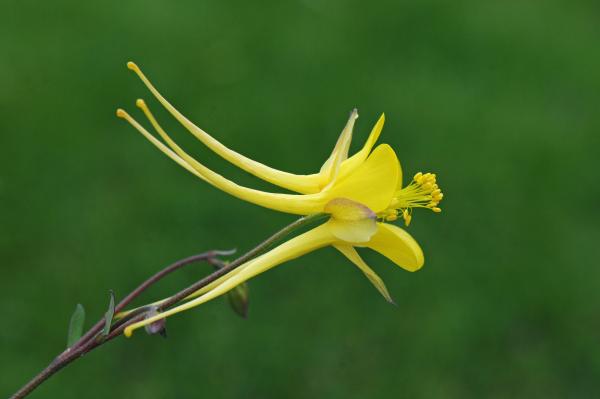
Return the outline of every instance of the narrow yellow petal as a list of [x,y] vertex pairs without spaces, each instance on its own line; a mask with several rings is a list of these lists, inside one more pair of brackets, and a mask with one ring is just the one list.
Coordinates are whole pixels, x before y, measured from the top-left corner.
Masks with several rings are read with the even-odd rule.
[[364,163],[360,165],[349,175],[344,178],[338,177],[334,185],[328,190],[323,192],[331,199],[338,198],[346,198],[360,203],[366,206],[376,213],[383,211],[389,206],[395,193],[398,179],[400,173],[398,160],[394,152],[388,144],[381,144],[371,154]]
[[389,303],[394,303],[394,302],[385,285],[383,281],[364,261],[353,247],[349,245],[338,244],[334,244],[334,247],[344,255],[358,267],[365,275],[373,285]]
[[363,160],[367,158],[378,139],[384,126],[385,120],[385,114],[382,114],[372,129],[367,140],[364,145],[362,149],[356,154],[352,156]]
[[333,235],[344,242],[355,243],[363,243],[369,241],[377,231],[376,214],[364,205],[345,198],[335,198],[326,204],[325,208],[325,212],[331,214],[332,217],[328,224]]
[[374,126],[366,142],[361,150],[343,162],[341,166],[338,178],[342,178],[351,173],[366,160],[379,137],[384,125],[386,115],[382,114]]
[[155,97],[167,110],[174,117],[193,135],[210,149],[229,162],[247,172],[257,177],[280,187],[293,191],[304,193],[317,193],[320,189],[319,183],[320,179],[319,174],[305,175],[298,175],[278,170],[267,166],[244,156],[230,149],[215,139],[193,123],[182,114],[160,94],[136,64],[130,61],[127,65],[129,69],[135,72],[142,81]]
[[366,245],[368,247],[380,253],[391,260],[399,266],[411,272],[419,270],[424,265],[424,258],[422,250],[416,241],[404,230],[394,225],[385,223],[378,223],[378,231]]
[[352,138],[353,130],[355,122],[358,117],[357,109],[353,109],[347,122],[339,137],[330,157],[325,162],[321,168],[320,173],[323,180],[320,186],[324,187],[335,179],[339,171],[341,163],[348,158],[348,153]]
[[[248,188],[237,184],[214,172],[197,161],[180,148],[152,118],[151,122],[167,142],[177,154],[167,148],[130,116],[120,109],[118,115],[126,120],[163,152],[189,171],[215,187],[231,195],[254,204],[278,211],[301,215],[307,215],[321,212],[327,200],[322,193],[302,195],[271,193]],[[138,102],[138,106],[142,106],[143,102]]]
[[266,271],[282,263],[332,243],[334,239],[331,235],[328,229],[324,224],[306,232],[282,244],[270,251],[250,261],[241,267],[243,269],[233,276],[225,279],[223,283],[201,296],[176,307],[154,316],[128,326],[123,332],[127,337],[131,336],[134,330],[156,321],[200,305],[212,299],[224,294],[238,285],[257,275]]

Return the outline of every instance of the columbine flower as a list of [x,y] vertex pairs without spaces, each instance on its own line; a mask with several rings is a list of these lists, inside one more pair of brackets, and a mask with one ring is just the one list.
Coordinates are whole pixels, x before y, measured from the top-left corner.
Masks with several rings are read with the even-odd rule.
[[239,185],[210,170],[188,154],[171,139],[158,123],[142,99],[135,103],[145,114],[166,145],[155,137],[124,111],[119,109],[116,115],[125,119],[158,148],[183,167],[206,182],[238,198],[268,208],[288,213],[304,215],[326,213],[331,215],[330,220],[317,228],[295,238],[243,266],[197,293],[205,295],[164,313],[160,317],[195,306],[220,294],[251,277],[287,260],[324,246],[333,245],[362,270],[387,300],[391,299],[382,281],[365,263],[353,247],[362,246],[374,249],[409,271],[419,270],[424,261],[421,249],[410,235],[398,227],[387,223],[401,216],[407,225],[411,222],[413,208],[422,207],[440,213],[438,205],[444,196],[436,183],[436,175],[417,173],[408,186],[402,188],[402,174],[399,161],[390,145],[382,144],[373,149],[383,127],[384,115],[379,118],[362,149],[348,158],[354,123],[358,116],[356,109],[352,112],[330,156],[316,174],[298,175],[273,169],[229,149],[192,123],[163,98],[135,64],[128,62],[128,67],[136,72],[153,94],[176,119],[209,148],[233,164],[263,180],[301,194],[287,194],[264,192]]

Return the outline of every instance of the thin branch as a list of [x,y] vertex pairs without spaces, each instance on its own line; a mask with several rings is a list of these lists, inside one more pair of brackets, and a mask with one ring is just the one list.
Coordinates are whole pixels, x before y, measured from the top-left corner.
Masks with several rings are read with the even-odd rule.
[[[183,267],[199,261],[206,261],[220,255],[231,255],[236,251],[225,251],[213,250],[182,259],[175,262],[153,275],[141,284],[123,299],[115,306],[115,314],[122,310],[132,301],[148,288],[169,274]],[[101,319],[75,344],[70,348],[71,350],[75,349],[100,332],[104,326],[105,320]]]
[[[23,398],[29,394],[34,389],[51,376],[76,359],[103,343],[119,335],[123,330],[119,328],[119,333],[115,335],[113,330],[103,341],[98,342],[95,338],[103,328],[105,323],[104,317],[102,318],[79,339],[75,344],[68,348],[59,355],[43,370],[11,397],[14,399]],[[213,250],[185,258],[177,261],[156,273],[142,283],[115,306],[115,312],[120,311],[148,288],[169,274],[183,267],[199,261],[208,261],[216,256],[233,254],[236,251],[225,251]],[[144,319],[141,316],[138,320]]]
[[[13,395],[10,399],[20,399],[25,397],[50,377],[70,363],[96,348],[121,335],[124,329],[129,325],[144,319],[147,308],[142,307],[127,315],[125,319],[120,320],[112,326],[109,335],[101,339],[96,339],[106,320],[101,319],[71,347],[61,353],[45,368]],[[308,224],[324,217],[323,213],[303,217],[280,230],[254,248],[232,262],[163,301],[158,307],[163,310],[175,304],[184,299],[189,295],[209,284],[262,253],[291,232]],[[158,272],[146,280],[116,305],[115,312],[120,311],[144,291],[167,275],[182,267],[200,260],[210,261],[218,256],[229,255],[234,252],[228,251],[210,251],[205,253],[196,255],[177,261]]]

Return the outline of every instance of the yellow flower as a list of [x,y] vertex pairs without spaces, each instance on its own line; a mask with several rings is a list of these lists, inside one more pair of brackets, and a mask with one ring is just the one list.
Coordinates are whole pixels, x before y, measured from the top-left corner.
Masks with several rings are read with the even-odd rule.
[[240,168],[264,180],[284,188],[304,195],[269,193],[240,186],[207,168],[182,150],[159,125],[142,99],[135,104],[142,109],[156,130],[169,146],[165,146],[125,112],[119,108],[116,115],[125,119],[162,151],[186,169],[208,183],[234,196],[252,203],[283,212],[304,215],[323,212],[329,201],[338,198],[346,198],[366,206],[379,216],[391,221],[400,210],[406,222],[410,222],[411,207],[426,207],[439,212],[437,205],[443,196],[435,183],[435,175],[428,174],[424,175],[418,174],[408,187],[402,188],[402,176],[399,162],[393,150],[384,144],[371,151],[381,132],[385,119],[384,114],[379,118],[362,149],[349,158],[348,151],[352,137],[354,123],[358,116],[357,111],[353,111],[330,156],[316,174],[298,175],[273,169],[229,149],[192,123],[172,106],[154,87],[134,63],[129,62],[128,67],[136,72],[152,93],[179,122],[213,151]]
[[368,267],[355,250],[355,246],[369,247],[381,253],[403,268],[412,271],[418,270],[423,264],[423,254],[417,243],[404,230],[384,222],[395,221],[400,214],[407,225],[411,222],[413,208],[420,207],[440,212],[438,205],[444,196],[436,183],[436,175],[417,173],[408,186],[402,187],[402,174],[399,161],[390,145],[382,144],[373,149],[383,127],[384,115],[379,118],[362,149],[349,158],[348,153],[357,112],[353,111],[332,152],[317,174],[299,175],[276,170],[248,158],[226,147],[191,122],[174,108],[154,87],[135,64],[128,62],[128,67],[136,72],[152,93],[183,126],[217,154],[238,167],[268,182],[300,194],[288,194],[265,192],[238,185],[207,168],[180,148],[158,123],[142,99],[135,103],[145,114],[166,145],[150,133],[122,109],[117,110],[117,115],[127,121],[164,153],[193,174],[212,185],[238,198],[271,209],[293,214],[306,215],[325,213],[332,215],[330,220],[317,228],[295,238],[244,265],[196,293],[200,297],[162,314],[162,317],[206,301],[255,275],[281,263],[323,246],[332,245],[359,267],[387,300],[391,299],[381,279]]

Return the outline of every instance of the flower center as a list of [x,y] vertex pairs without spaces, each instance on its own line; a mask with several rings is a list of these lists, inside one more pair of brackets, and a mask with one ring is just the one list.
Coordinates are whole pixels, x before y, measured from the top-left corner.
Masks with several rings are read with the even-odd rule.
[[395,221],[401,215],[407,227],[410,223],[412,218],[412,208],[428,208],[437,213],[442,212],[438,205],[444,196],[436,182],[436,175],[431,173],[424,173],[418,172],[409,185],[397,191],[390,205],[387,210],[377,216],[387,221]]

